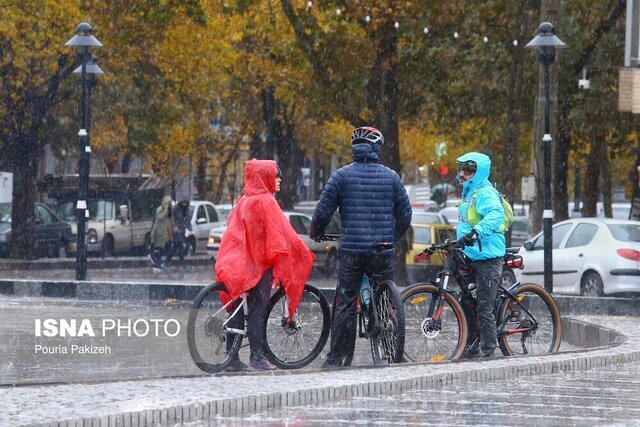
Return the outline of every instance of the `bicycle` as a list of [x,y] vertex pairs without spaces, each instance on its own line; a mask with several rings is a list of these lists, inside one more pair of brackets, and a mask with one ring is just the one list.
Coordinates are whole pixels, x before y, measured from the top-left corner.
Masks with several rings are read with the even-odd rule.
[[[322,293],[312,285],[306,284],[296,312],[291,316],[288,309],[288,301],[282,284],[270,298],[268,308],[268,316],[263,335],[264,353],[270,363],[281,369],[297,369],[308,365],[320,354],[329,336],[330,324],[330,310],[328,302]],[[224,370],[241,350],[243,340],[247,335],[247,318],[248,310],[246,292],[234,300],[222,302],[229,299],[224,284],[217,282],[204,287],[193,301],[189,314],[187,326],[187,343],[192,360],[203,372],[216,373]]]
[[[440,244],[433,244],[422,253],[430,255],[439,250],[446,252],[445,267],[438,275],[435,282],[415,284],[405,289],[402,296],[407,322],[407,334],[411,347],[405,347],[405,361],[429,361],[454,360],[469,354],[477,343],[477,338],[471,345],[467,345],[469,328],[461,302],[463,292],[470,296],[469,286],[475,279],[475,273],[470,265],[470,260],[460,249],[464,246],[457,240],[447,240]],[[561,341],[561,317],[555,300],[545,289],[535,284],[517,282],[506,288],[500,284],[497,294],[494,311],[496,319],[498,344],[504,356],[522,354],[544,354],[558,351]],[[523,258],[517,254],[520,248],[508,248],[504,259],[505,265],[511,268],[523,268]],[[458,283],[460,290],[449,289],[451,275]]]
[[[369,304],[362,300],[362,292],[358,293],[355,308],[358,324],[357,334],[361,338],[366,338],[370,340],[371,352],[374,364],[393,363],[398,363],[402,361],[405,339],[405,323],[403,306],[398,288],[392,280],[383,280],[378,272],[367,269],[362,280],[367,279],[372,290]],[[394,248],[393,243],[384,243],[374,244],[375,254],[374,265],[377,265],[378,258],[384,251]],[[331,234],[322,235],[319,240],[339,241],[339,235]],[[350,356],[343,361],[343,366],[351,366],[353,351]]]

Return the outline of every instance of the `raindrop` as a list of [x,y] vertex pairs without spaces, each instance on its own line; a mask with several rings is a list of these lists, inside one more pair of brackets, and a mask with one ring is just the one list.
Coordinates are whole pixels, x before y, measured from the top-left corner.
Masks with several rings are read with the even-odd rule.
[[484,36],[486,37],[483,37],[483,42],[486,43],[489,41],[488,37]]
[[368,14],[365,18],[365,20],[368,24],[371,20],[371,18]]
[[428,34],[429,33],[429,29],[428,27],[424,27],[423,32],[424,34]]
[[518,46],[518,40],[514,40],[513,42],[513,46]]
[[459,39],[459,35],[458,32],[454,32],[453,37],[457,39],[458,37]]
[[338,16],[341,15],[342,12],[340,8],[339,7],[336,11],[336,13]]
[[395,22],[394,26],[397,30],[400,26],[399,22]]

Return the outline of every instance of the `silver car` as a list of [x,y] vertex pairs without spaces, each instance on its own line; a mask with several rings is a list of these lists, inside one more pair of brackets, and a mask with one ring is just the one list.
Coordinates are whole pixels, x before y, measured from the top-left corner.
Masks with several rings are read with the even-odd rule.
[[[311,216],[307,214],[299,212],[285,211],[284,214],[298,235],[315,255],[314,267],[322,269],[328,277],[335,277],[337,273],[338,263],[337,255],[338,243],[333,241],[317,242],[309,237],[309,230],[311,222]],[[223,226],[212,229],[209,235],[207,246],[207,253],[212,258],[216,258],[227,224]],[[329,234],[339,234],[340,230],[340,225],[338,217],[334,216],[327,228],[326,232]]]
[[[602,218],[574,218],[553,225],[552,240],[553,286],[554,293],[594,296],[602,296],[617,293],[640,293],[640,222],[636,221]],[[544,280],[543,256],[544,250],[543,236],[541,232],[526,243],[520,252],[524,261],[524,270],[516,270],[517,279],[523,282],[532,282],[542,285]]]

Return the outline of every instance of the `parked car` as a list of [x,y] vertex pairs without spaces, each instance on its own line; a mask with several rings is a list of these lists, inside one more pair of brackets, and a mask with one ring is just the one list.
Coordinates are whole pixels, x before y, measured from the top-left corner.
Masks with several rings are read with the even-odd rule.
[[[36,203],[34,211],[36,242],[37,250],[39,256],[54,257],[68,256],[75,252],[76,248],[75,237],[69,223],[61,220],[53,211],[43,204]],[[12,207],[12,203],[0,203],[0,257],[9,257],[11,240],[11,229]]]
[[452,207],[446,207],[440,210],[439,214],[443,216],[447,219],[449,225],[450,225],[456,229],[459,217],[458,211],[458,207],[454,206]]
[[412,238],[412,247],[406,255],[406,265],[409,282],[413,283],[426,281],[434,279],[437,272],[442,270],[446,253],[439,251],[431,255],[418,255],[433,243],[440,243],[447,239],[455,240],[456,236],[455,229],[449,225],[445,224],[439,224],[412,222],[411,226]]
[[439,213],[435,212],[429,212],[419,211],[413,210],[412,215],[412,223],[420,223],[443,224],[448,224],[447,218],[443,215]]
[[[640,222],[626,220],[599,218],[574,218],[553,225],[552,237],[553,293],[595,296],[603,296],[617,293],[640,292]],[[540,233],[524,244],[524,248],[520,252],[524,261],[524,269],[516,271],[517,279],[524,282],[532,282],[542,285],[544,280],[544,270],[543,266],[544,250],[543,234]]]
[[[311,216],[300,212],[284,211],[285,215],[296,232],[309,248],[316,256],[314,263],[314,267],[322,269],[328,277],[336,277],[338,264],[337,255],[338,246],[337,242],[317,242],[309,237],[309,230],[311,222]],[[224,225],[211,230],[207,245],[207,252],[211,258],[215,259],[226,228],[226,222]],[[327,234],[340,234],[340,224],[338,215],[334,215],[326,231]]]
[[[104,257],[112,256],[117,253],[148,247],[155,210],[160,204],[164,193],[163,190],[147,190],[127,192],[111,191],[92,191],[88,195],[86,202],[89,213],[86,224],[86,245],[88,253],[98,253]],[[50,193],[50,197],[57,200],[56,212],[59,217],[71,224],[73,232],[77,231],[76,206],[78,198],[77,192],[63,192],[59,193]]]
[[188,239],[188,246],[193,255],[200,250],[205,250],[210,233],[212,229],[221,226],[225,223],[226,218],[213,203],[206,201],[191,200],[189,207],[189,214],[191,218],[192,234]]

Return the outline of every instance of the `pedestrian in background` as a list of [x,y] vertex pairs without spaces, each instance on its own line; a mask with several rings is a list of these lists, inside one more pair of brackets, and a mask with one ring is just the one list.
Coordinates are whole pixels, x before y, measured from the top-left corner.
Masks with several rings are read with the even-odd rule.
[[178,203],[173,207],[172,214],[175,227],[173,235],[173,241],[171,250],[168,255],[164,265],[165,268],[169,268],[172,258],[177,254],[179,258],[181,267],[185,271],[191,271],[191,266],[187,265],[185,261],[185,256],[188,249],[188,237],[190,237],[192,233],[191,217],[189,214],[189,198],[185,195],[181,195],[177,197]]
[[150,235],[150,241],[151,245],[150,252],[148,256],[151,261],[154,268],[158,269],[162,268],[162,255],[168,255],[171,251],[174,228],[175,228],[172,213],[172,200],[170,196],[165,196],[162,200],[161,204],[156,210],[154,221]]

